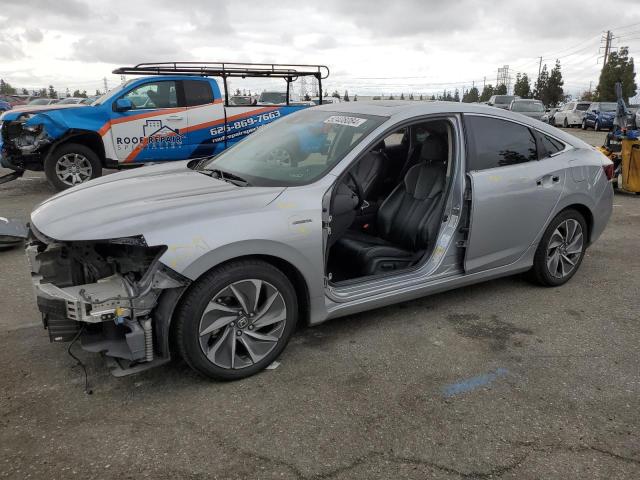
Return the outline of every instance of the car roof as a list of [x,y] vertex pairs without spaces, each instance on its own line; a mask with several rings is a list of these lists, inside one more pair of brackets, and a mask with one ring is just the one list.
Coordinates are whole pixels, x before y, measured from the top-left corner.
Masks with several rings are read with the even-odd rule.
[[547,133],[569,144],[579,148],[585,148],[589,146],[576,137],[554,127],[516,112],[482,104],[474,104],[457,102],[435,101],[416,101],[386,100],[378,101],[373,100],[369,101],[346,102],[320,105],[312,108],[343,114],[355,114],[374,115],[394,119],[398,121],[424,115],[445,114],[480,114],[517,122]]

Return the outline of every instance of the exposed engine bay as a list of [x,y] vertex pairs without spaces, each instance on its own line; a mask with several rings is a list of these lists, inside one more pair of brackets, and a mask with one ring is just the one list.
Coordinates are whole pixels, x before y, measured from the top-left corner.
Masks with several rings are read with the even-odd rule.
[[57,125],[44,116],[25,112],[15,120],[2,122],[0,133],[3,141],[4,159],[2,166],[15,169],[42,169],[42,160],[54,141],[54,137],[49,133],[59,134]]
[[39,309],[52,342],[67,342],[79,338],[83,349],[101,353],[118,361],[116,367],[122,375],[135,366],[169,358],[169,353],[155,332],[154,313],[162,293],[167,290],[181,290],[190,282],[158,261],[167,248],[163,246],[148,246],[143,237],[131,237],[109,240],[73,242],[59,242],[45,238],[31,227],[30,240],[26,249],[30,265]]

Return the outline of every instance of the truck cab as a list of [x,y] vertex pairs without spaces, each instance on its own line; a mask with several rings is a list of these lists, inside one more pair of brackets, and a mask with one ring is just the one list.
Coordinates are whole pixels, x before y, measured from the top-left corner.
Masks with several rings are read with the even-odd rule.
[[237,105],[225,100],[226,96],[216,80],[211,77],[222,69],[211,71],[211,75],[194,75],[175,68],[163,70],[180,72],[174,75],[157,74],[130,80],[101,96],[89,106],[56,105],[6,112],[0,118],[0,166],[20,172],[27,170],[44,170],[48,181],[59,191],[100,176],[103,168],[124,168],[152,162],[160,162],[213,156],[254,132],[260,127],[307,106],[286,104],[269,106]]

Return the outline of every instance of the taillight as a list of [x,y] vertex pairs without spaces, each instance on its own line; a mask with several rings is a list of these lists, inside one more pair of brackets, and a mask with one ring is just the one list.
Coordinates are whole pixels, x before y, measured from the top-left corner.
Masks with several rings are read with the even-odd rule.
[[610,164],[603,165],[603,169],[608,180],[612,180],[612,179],[614,175],[614,168],[613,163],[608,163]]

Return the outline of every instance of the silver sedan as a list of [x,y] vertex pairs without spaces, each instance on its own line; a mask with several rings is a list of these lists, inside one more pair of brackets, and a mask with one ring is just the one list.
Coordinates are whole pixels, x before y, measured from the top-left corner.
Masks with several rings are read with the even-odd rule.
[[300,111],[263,128],[215,158],[166,163],[107,176],[67,190],[39,205],[31,215],[31,240],[27,248],[40,308],[52,341],[80,341],[84,349],[116,358],[114,373],[123,375],[166,362],[178,354],[200,373],[218,379],[238,379],[255,373],[275,362],[299,324],[312,324],[503,276],[524,273],[535,282],[552,288],[562,285],[578,272],[587,248],[600,237],[612,213],[612,163],[590,145],[551,126],[508,111],[483,106],[443,102],[379,102],[334,104]]

